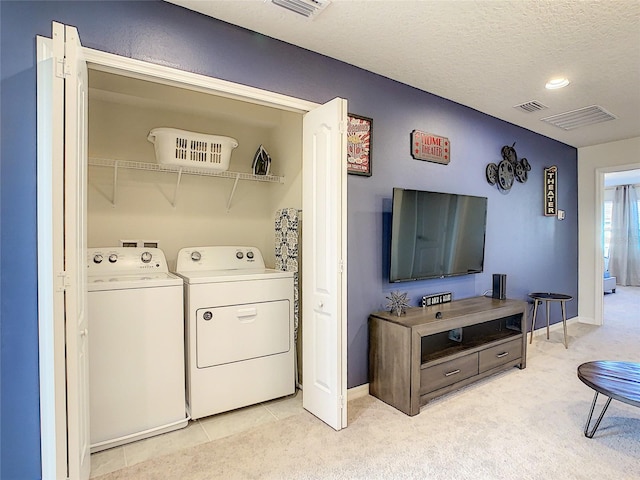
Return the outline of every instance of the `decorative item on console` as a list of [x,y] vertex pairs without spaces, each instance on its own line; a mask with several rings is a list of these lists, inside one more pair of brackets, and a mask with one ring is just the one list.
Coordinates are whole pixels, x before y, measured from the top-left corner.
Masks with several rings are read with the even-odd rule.
[[404,314],[406,310],[406,308],[410,306],[409,303],[408,293],[406,292],[401,294],[400,292],[391,292],[389,296],[385,297],[389,300],[386,307],[388,308],[391,313],[395,313],[398,317]]
[[450,160],[450,142],[448,138],[435,135],[417,130],[413,130],[410,135],[411,143],[411,154],[414,159],[444,164],[449,164]]
[[506,300],[506,274],[493,274],[493,281],[492,298],[502,300]]
[[462,342],[463,330],[462,328],[457,328],[449,331],[448,336],[449,339],[456,342],[460,343]]
[[493,163],[489,163],[486,168],[486,179],[490,185],[497,185],[499,190],[507,192],[512,188],[515,179],[521,183],[526,183],[531,166],[526,158],[518,160],[514,142],[512,146],[504,145],[501,150],[502,161],[497,164]]
[[371,165],[372,133],[372,119],[352,114],[348,114],[347,139],[347,173],[352,174],[366,176],[372,176]]
[[452,301],[452,292],[446,292],[444,293],[432,294],[423,296],[422,298],[421,305],[423,308],[426,307],[439,304],[448,303]]

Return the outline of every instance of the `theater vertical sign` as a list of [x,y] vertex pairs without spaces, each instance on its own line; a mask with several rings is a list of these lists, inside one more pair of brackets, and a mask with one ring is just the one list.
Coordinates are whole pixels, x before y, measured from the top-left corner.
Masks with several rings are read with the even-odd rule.
[[544,216],[557,216],[557,166],[553,166],[544,169]]

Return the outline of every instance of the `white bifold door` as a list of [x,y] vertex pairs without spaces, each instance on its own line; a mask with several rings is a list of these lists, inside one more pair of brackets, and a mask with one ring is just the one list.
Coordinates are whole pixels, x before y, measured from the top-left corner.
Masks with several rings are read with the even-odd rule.
[[52,39],[38,39],[38,227],[51,233],[50,238],[38,237],[40,350],[42,454],[43,478],[89,479],[90,473],[89,401],[86,249],[86,221],[88,76],[77,29],[53,22]]
[[303,252],[302,284],[303,360],[303,406],[338,431],[347,425],[346,390],[346,237],[346,177],[346,137],[347,101],[337,98],[305,114],[303,122]]

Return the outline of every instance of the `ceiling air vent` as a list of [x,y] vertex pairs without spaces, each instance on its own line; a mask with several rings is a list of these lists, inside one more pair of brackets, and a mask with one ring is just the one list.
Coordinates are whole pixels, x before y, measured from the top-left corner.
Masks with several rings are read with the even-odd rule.
[[273,4],[277,5],[304,16],[308,18],[314,17],[324,9],[330,2],[330,0],[271,0]]
[[616,116],[608,112],[601,107],[596,105],[591,106],[540,119],[541,120],[564,130],[571,130],[589,125],[616,119]]
[[547,106],[537,101],[530,101],[528,102],[514,106],[514,108],[522,110],[529,113],[538,111],[549,108]]

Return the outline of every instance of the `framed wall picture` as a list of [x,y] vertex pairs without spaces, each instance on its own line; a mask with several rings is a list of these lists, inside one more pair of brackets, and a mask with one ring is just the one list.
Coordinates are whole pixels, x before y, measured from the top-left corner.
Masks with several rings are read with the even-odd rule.
[[371,161],[372,119],[352,114],[348,114],[347,139],[347,170],[349,174],[368,176],[372,176]]

